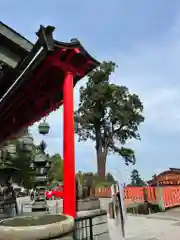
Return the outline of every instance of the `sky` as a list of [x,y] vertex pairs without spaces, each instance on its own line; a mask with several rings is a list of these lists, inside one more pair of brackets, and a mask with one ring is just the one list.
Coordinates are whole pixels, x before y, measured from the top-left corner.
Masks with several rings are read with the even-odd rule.
[[[180,0],[113,0],[109,1],[58,0],[45,1],[39,0],[24,1],[20,0],[7,0],[1,1],[0,16],[2,21],[33,42],[37,39],[35,33],[38,29],[40,24],[47,25],[54,25],[56,28],[54,36],[58,40],[67,42],[72,38],[78,38],[87,50],[100,61],[107,60],[115,61],[119,67],[113,75],[111,81],[119,85],[126,85],[132,93],[137,93],[143,102],[144,108],[145,121],[140,127],[141,141],[132,141],[127,144],[134,149],[136,153],[137,162],[135,166],[145,180],[149,180],[154,173],[159,173],[171,167],[180,167],[180,158],[179,153],[180,143]],[[51,127],[50,132],[47,136],[43,137],[38,134],[37,124],[31,127],[31,131],[37,143],[43,139],[48,143],[48,152],[52,154],[57,152],[62,155],[63,143],[63,137],[62,132],[63,128],[62,109],[51,113],[47,120]],[[79,143],[75,136],[76,152],[75,150],[76,166],[76,170],[89,171],[96,171],[96,157],[94,143],[89,141]],[[132,170],[134,166],[125,166],[121,157],[117,155],[109,155],[107,163],[107,171],[109,171],[119,180],[128,181]],[[74,93],[75,105],[77,109],[79,98],[79,87],[85,84],[86,78],[76,85]]]

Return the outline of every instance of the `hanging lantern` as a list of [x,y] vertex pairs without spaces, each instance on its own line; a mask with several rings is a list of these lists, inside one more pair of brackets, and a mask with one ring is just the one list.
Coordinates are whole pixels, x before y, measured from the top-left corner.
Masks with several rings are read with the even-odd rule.
[[39,133],[44,135],[49,133],[49,131],[50,127],[48,123],[44,120],[44,121],[39,124],[38,129],[39,129]]

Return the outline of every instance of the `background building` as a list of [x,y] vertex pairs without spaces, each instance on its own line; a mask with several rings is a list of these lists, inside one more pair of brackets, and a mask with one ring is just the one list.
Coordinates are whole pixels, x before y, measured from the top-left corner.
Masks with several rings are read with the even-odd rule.
[[153,179],[146,182],[151,186],[155,186],[160,185],[160,186],[175,185],[180,185],[180,169],[178,168],[169,168],[169,170],[163,172],[158,175],[155,175],[151,178]]

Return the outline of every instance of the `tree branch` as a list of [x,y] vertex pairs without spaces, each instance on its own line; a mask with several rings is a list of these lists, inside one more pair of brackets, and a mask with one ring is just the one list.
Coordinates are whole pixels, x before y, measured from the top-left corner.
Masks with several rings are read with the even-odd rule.
[[128,165],[130,163],[134,165],[136,161],[135,154],[133,150],[129,148],[123,148],[125,147],[118,148],[117,146],[113,145],[113,147],[112,147],[115,153],[117,153],[123,157],[125,161],[125,164]]

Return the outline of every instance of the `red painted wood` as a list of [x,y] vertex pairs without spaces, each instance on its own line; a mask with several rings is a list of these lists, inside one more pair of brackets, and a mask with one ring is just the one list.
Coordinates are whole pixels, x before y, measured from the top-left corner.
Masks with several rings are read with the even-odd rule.
[[[0,104],[0,126],[4,126],[1,130],[0,141],[1,142],[9,138],[23,128],[31,125],[35,122],[39,120],[43,117],[48,115],[52,111],[56,110],[59,106],[63,104],[63,99],[59,100],[56,96],[61,93],[61,97],[63,91],[59,84],[63,84],[64,76],[60,73],[62,72],[72,71],[75,77],[75,82],[86,75],[89,70],[94,68],[97,64],[91,59],[80,49],[70,49],[72,50],[60,48],[54,52],[48,55],[41,63],[31,74],[25,82],[13,93],[11,93],[11,96],[8,101],[4,101],[4,105]],[[72,59],[75,55],[80,57],[80,62],[73,67]],[[63,54],[69,50],[69,54],[66,59],[63,59]],[[43,91],[42,84],[46,90],[47,91]]]
[[73,88],[73,75],[71,72],[67,72],[67,75],[65,76],[64,83],[63,91],[64,109],[64,195],[63,210],[64,214],[70,215],[71,216],[75,218],[76,216],[76,193],[75,174],[75,170],[74,149],[74,109]]
[[52,52],[40,63],[38,67],[31,72],[26,81],[21,84],[15,92],[12,91],[10,96],[0,104],[0,125],[1,127],[0,142],[5,140],[18,133],[21,129],[29,126],[43,117],[48,115],[50,112],[54,111],[64,103],[64,205],[64,213],[70,215],[75,218],[76,214],[76,199],[75,176],[74,144],[74,121],[73,98],[73,87],[77,81],[84,77],[86,74],[97,66],[98,62],[94,61],[88,54],[85,54],[85,50],[80,48],[70,49],[59,48]]

